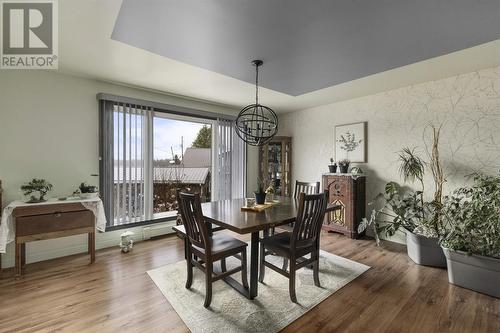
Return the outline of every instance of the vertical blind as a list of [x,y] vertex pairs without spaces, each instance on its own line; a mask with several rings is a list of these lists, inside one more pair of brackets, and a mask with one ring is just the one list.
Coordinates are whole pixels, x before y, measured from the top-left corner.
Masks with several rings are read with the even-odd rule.
[[218,119],[215,128],[214,142],[215,152],[214,178],[215,188],[213,192],[214,200],[223,200],[244,197],[246,192],[245,186],[246,182],[246,145],[236,134],[234,122],[224,119]]
[[127,224],[146,220],[151,218],[151,211],[148,206],[150,200],[145,200],[152,195],[152,184],[150,168],[151,168],[152,142],[149,138],[151,134],[152,120],[151,107],[107,101],[101,101],[101,108],[100,113],[102,131],[101,135],[100,180],[101,193],[109,221],[113,221],[113,225]]
[[[101,98],[99,102],[100,134],[100,189],[108,221],[111,226],[147,221],[153,219],[153,118],[154,112],[167,112],[154,106],[137,103],[128,100],[110,100]],[[246,170],[246,144],[236,136],[234,121],[217,117],[213,132],[213,175],[212,200],[221,200],[233,198],[240,198],[245,196]]]

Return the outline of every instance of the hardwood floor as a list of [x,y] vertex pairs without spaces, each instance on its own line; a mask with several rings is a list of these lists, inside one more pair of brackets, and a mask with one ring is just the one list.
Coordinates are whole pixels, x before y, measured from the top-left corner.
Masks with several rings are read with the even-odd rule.
[[[187,328],[170,305],[145,272],[150,269],[184,259],[182,242],[176,236],[138,243],[130,254],[120,254],[118,247],[97,251],[95,264],[88,266],[88,255],[79,255],[28,265],[22,278],[15,281],[12,269],[3,271],[0,281],[0,332],[186,332]],[[407,257],[404,246],[385,242],[382,248],[377,248],[372,240],[352,240],[340,235],[323,233],[320,248],[333,253],[372,266],[370,270],[334,294],[308,313],[288,326],[283,332],[500,332],[500,300],[448,284],[446,270],[429,268],[416,265]]]

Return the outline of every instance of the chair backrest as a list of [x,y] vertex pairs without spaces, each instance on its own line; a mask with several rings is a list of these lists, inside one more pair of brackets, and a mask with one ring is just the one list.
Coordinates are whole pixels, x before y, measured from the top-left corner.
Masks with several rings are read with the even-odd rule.
[[294,198],[296,199],[298,198],[300,193],[311,194],[318,194],[320,191],[320,182],[304,182],[296,181],[295,185]]
[[195,246],[205,249],[206,252],[211,250],[210,239],[207,226],[205,223],[202,212],[200,196],[197,192],[193,194],[189,193],[185,193],[178,190],[177,193],[178,209],[183,221],[189,241]]
[[291,242],[292,249],[303,245],[307,245],[315,242],[319,239],[322,223],[323,222],[327,205],[328,195],[328,190],[323,193],[306,195],[305,193],[299,193],[299,203],[296,220],[294,225]]

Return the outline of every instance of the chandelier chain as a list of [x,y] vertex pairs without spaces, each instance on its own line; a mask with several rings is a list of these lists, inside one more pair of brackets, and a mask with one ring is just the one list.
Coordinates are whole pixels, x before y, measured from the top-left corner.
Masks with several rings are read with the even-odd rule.
[[258,102],[258,79],[259,75],[258,77],[259,71],[259,66],[257,63],[256,68],[256,105],[260,104]]

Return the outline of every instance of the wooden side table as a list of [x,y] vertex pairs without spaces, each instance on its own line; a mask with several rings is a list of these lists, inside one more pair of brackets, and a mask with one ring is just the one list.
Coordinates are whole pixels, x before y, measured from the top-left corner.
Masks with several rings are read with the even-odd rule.
[[70,202],[55,204],[24,206],[14,208],[12,215],[14,219],[15,227],[15,272],[18,277],[22,274],[22,268],[25,264],[26,260],[25,245],[28,242],[69,236],[74,235],[88,233],[88,253],[93,264],[95,260],[95,229],[96,219],[93,212],[87,209],[80,203]]

